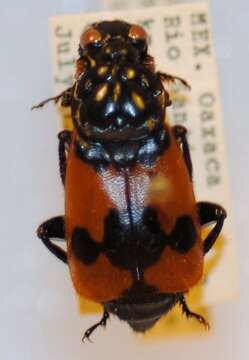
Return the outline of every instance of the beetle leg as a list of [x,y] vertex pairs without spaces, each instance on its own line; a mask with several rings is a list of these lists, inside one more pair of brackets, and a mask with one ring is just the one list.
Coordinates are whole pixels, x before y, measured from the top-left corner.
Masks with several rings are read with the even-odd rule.
[[159,71],[158,73],[157,71],[157,73],[162,81],[164,81],[168,82],[173,83],[177,80],[179,81],[186,87],[187,87],[190,91],[191,87],[187,82],[187,81],[180,77],[168,74],[169,73],[164,73]]
[[60,239],[64,240],[65,236],[64,223],[64,218],[63,216],[59,216],[50,219],[41,224],[37,230],[37,234],[47,248],[58,258],[65,263],[67,263],[67,255],[65,251],[61,248],[53,243],[50,238]]
[[104,310],[102,318],[99,322],[92,326],[85,332],[83,337],[82,340],[84,343],[85,339],[90,340],[91,342],[90,337],[93,332],[94,331],[100,326],[105,327],[106,325],[106,323],[109,317],[109,313],[105,310]]
[[61,101],[61,105],[66,107],[71,105],[72,93],[72,87],[71,87],[65,90],[61,93],[56,96],[46,99],[36,105],[32,106],[31,110],[41,108],[49,102],[53,100],[56,105],[60,99]]
[[178,125],[177,125],[173,127],[173,130],[175,137],[180,144],[182,148],[184,158],[186,165],[188,169],[191,180],[192,180],[193,172],[193,170],[189,146],[186,134],[187,134],[187,130],[185,127]]
[[65,184],[66,167],[67,163],[67,154],[71,141],[71,131],[66,130],[62,130],[58,135],[59,141],[58,153],[59,151],[59,166],[60,174],[63,185]]
[[185,299],[184,295],[181,295],[179,299],[179,303],[181,306],[183,314],[186,315],[187,318],[194,318],[200,323],[208,330],[210,329],[210,325],[209,324],[203,316],[194,312],[193,312],[189,309]]
[[225,209],[219,205],[214,203],[206,202],[199,202],[197,204],[199,215],[201,225],[206,225],[212,222],[216,222],[215,226],[213,228],[207,236],[205,240],[204,239],[203,248],[204,254],[205,254],[211,249],[215,242],[221,232],[223,225],[225,219],[227,215]]

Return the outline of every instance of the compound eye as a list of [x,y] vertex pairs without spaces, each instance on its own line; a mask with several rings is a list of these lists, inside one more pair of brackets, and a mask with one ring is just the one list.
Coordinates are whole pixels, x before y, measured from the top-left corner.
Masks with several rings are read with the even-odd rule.
[[83,48],[88,45],[90,44],[94,45],[98,45],[101,41],[102,40],[102,36],[100,32],[96,29],[92,27],[93,28],[90,28],[84,32],[83,33],[80,38],[80,46]]
[[130,28],[129,33],[129,37],[133,40],[135,41],[140,40],[145,40],[145,42],[147,38],[147,34],[143,27],[142,27],[138,25],[132,25]]

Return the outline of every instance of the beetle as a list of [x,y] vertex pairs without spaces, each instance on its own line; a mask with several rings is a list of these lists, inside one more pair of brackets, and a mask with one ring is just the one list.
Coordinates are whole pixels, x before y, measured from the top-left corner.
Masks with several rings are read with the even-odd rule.
[[[78,295],[103,305],[103,318],[86,331],[83,338],[88,339],[97,326],[105,326],[110,314],[114,314],[121,320],[126,321],[135,332],[144,332],[148,330],[177,304],[181,306],[184,315],[195,318],[205,326],[209,326],[204,317],[190,310],[184,296],[202,277],[204,257],[213,246],[222,229],[226,212],[220,205],[208,202],[196,202],[193,189],[191,158],[187,138],[187,130],[182,126],[171,126],[166,120],[166,108],[172,104],[164,83],[178,81],[189,87],[187,82],[181,78],[156,71],[154,59],[148,52],[147,34],[140,25],[115,20],[93,23],[81,34],[74,84],[57,96],[41,102],[35,108],[41,107],[51,100],[71,108],[73,131],[62,131],[59,135],[59,158],[61,179],[65,187],[65,215],[52,218],[39,226],[37,234],[47,248],[58,258],[69,266],[73,283]],[[212,222],[213,226],[204,240],[201,240],[201,228]],[[59,239],[66,239],[66,251],[54,243]]]

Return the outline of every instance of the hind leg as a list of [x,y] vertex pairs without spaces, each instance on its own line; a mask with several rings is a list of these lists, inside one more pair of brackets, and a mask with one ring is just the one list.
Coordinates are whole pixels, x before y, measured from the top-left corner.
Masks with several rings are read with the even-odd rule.
[[56,245],[52,242],[52,239],[59,240],[59,239],[63,240],[65,239],[64,218],[63,216],[59,216],[50,219],[41,224],[37,230],[37,234],[47,248],[58,258],[65,263],[67,263],[67,255],[65,251],[60,247]]
[[179,303],[182,309],[183,314],[186,315],[187,318],[194,318],[200,323],[207,329],[209,330],[210,326],[208,322],[206,321],[204,317],[199,314],[196,313],[191,311],[188,306],[185,299],[184,295],[181,295],[179,301]]
[[209,233],[203,243],[203,250],[205,255],[210,249],[211,249],[222,230],[224,221],[227,215],[225,209],[219,205],[214,203],[208,202],[198,202],[197,205],[199,214],[200,222],[202,226],[206,225],[210,223],[216,222],[215,226],[213,228]]
[[100,326],[105,327],[106,325],[106,323],[109,317],[109,313],[104,309],[104,312],[101,320],[97,323],[88,329],[85,333],[82,339],[83,343],[87,338],[90,342],[90,337],[93,332],[94,331]]

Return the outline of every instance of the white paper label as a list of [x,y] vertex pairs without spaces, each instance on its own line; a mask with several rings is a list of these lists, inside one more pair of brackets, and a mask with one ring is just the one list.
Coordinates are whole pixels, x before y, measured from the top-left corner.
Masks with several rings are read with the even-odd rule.
[[132,8],[137,9],[143,7],[162,6],[170,5],[182,2],[182,0],[103,0],[106,5],[106,6],[112,9],[123,9]]

